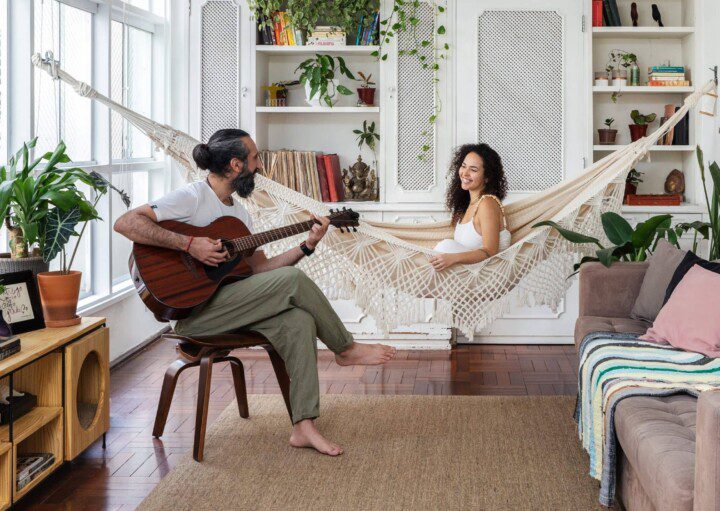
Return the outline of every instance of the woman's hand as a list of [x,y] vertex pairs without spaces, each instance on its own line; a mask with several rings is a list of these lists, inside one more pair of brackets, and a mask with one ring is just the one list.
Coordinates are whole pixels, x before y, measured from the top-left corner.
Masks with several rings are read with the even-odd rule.
[[441,271],[459,262],[458,254],[446,253],[443,253],[432,256],[430,259],[430,263],[436,271]]

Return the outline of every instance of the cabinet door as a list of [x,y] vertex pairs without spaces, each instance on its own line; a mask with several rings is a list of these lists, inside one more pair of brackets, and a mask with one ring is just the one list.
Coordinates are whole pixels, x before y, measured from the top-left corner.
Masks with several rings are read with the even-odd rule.
[[205,142],[215,131],[226,128],[241,128],[251,133],[254,129],[254,109],[248,108],[250,102],[251,54],[254,50],[254,33],[246,2],[239,0],[191,0],[190,29],[190,77],[189,90],[190,102],[189,115],[190,133]]
[[109,328],[101,328],[81,338],[65,348],[65,460],[72,460],[109,428]]
[[[452,143],[446,107],[449,74],[447,61],[442,61],[437,77],[440,81],[437,95],[434,84],[436,74],[429,68],[425,69],[416,55],[398,55],[399,50],[410,51],[416,48],[415,40],[432,40],[441,24],[445,24],[446,14],[435,12],[431,4],[421,1],[415,13],[418,22],[415,28],[416,34],[411,30],[397,34],[385,48],[388,58],[382,65],[382,83],[387,84],[382,103],[385,159],[385,201],[389,203],[426,202],[442,202],[445,186],[445,171],[449,157],[449,148]],[[424,55],[428,62],[432,62],[432,46],[419,49],[419,54]],[[435,104],[442,107],[435,123],[431,124],[428,120],[433,113]],[[385,8],[392,8],[393,2],[385,2]],[[423,153],[422,148],[427,143],[429,150]]]

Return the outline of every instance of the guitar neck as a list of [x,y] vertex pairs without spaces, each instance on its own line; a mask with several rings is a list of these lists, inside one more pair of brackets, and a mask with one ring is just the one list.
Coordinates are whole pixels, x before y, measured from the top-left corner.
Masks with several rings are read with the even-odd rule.
[[238,251],[243,251],[253,249],[266,244],[309,231],[315,223],[315,220],[309,220],[307,221],[298,223],[243,237],[230,240]]

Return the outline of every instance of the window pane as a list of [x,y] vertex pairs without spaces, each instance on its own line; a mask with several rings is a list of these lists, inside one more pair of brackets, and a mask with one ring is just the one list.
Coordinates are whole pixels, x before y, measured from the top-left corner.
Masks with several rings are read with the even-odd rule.
[[126,0],[127,2],[128,3],[135,6],[143,9],[150,10],[150,4],[151,0]]
[[[152,116],[151,98],[152,94],[152,35],[148,32],[128,26],[127,35],[128,39],[127,48],[127,107],[148,117]],[[128,133],[128,158],[140,158],[152,156],[151,140],[135,128],[131,126]]]
[[[124,27],[122,23],[114,21],[111,24],[111,87],[110,96],[112,100],[120,104],[124,104],[123,91],[123,57],[124,53],[123,46],[123,33]],[[123,140],[124,122],[122,117],[117,112],[111,112],[111,123],[112,137],[111,141],[112,159],[117,160],[123,158],[123,149],[124,145]]]
[[[127,193],[130,197],[132,202],[130,208],[134,208],[147,203],[150,199],[150,171],[144,171],[117,173],[112,175],[112,184]],[[132,248],[132,242],[120,234],[113,232],[112,245],[112,274],[113,284],[122,280],[129,274],[127,261]],[[112,223],[127,210],[117,193],[111,193]]]
[[153,6],[152,10],[156,15],[164,17],[165,15],[166,9],[166,5],[165,7],[166,0],[153,0]]
[[[91,103],[88,99],[80,97],[68,85],[52,80],[48,74],[43,71],[35,69],[35,123],[36,133],[39,139],[36,153],[42,153],[53,149],[61,138],[66,142],[68,155],[75,161],[88,161],[92,160],[91,147]],[[92,14],[85,11],[49,0],[35,0],[34,39],[35,52],[44,53],[52,50],[55,59],[60,61],[61,67],[81,81],[91,83],[92,73]]]

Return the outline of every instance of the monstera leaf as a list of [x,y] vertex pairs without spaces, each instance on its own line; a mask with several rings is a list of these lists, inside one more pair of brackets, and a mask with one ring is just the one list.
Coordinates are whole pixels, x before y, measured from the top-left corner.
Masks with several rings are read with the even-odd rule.
[[75,227],[80,219],[81,215],[80,209],[76,207],[66,211],[55,208],[51,209],[46,216],[45,232],[45,236],[43,248],[43,260],[48,263],[55,258],[68,242],[71,236],[75,235]]

